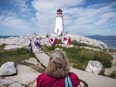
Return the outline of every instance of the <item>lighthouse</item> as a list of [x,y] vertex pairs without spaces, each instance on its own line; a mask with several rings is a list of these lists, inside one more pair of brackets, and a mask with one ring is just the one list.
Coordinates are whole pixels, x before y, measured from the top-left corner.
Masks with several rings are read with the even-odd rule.
[[63,18],[63,11],[60,9],[58,9],[57,12],[56,19],[54,32],[59,35],[63,34],[64,30],[63,27],[64,29]]

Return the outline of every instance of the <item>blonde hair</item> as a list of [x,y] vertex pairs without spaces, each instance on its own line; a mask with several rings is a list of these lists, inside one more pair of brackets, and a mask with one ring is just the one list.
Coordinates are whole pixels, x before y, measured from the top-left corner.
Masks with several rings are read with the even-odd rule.
[[63,52],[62,52],[58,50],[53,52],[52,53],[50,56],[51,57],[47,68],[46,71],[49,75],[57,78],[65,77],[69,72],[68,63],[68,61],[66,60],[64,55]]

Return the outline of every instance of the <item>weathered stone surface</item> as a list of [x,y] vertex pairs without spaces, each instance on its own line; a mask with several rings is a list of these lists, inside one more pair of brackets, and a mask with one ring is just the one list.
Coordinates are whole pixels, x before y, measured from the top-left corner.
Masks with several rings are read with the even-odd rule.
[[49,62],[49,56],[46,54],[42,52],[43,53],[35,53],[35,55],[40,62],[45,66],[47,67]]
[[16,74],[16,68],[14,62],[7,62],[3,64],[0,68],[0,76],[11,75]]
[[4,49],[5,50],[13,50],[18,48],[22,48],[24,46],[14,45],[6,45]]
[[88,87],[115,87],[116,85],[116,79],[111,78],[103,76],[90,73],[80,70],[73,68],[69,71],[76,73],[74,74],[78,74],[77,75],[81,80],[85,81],[88,85]]
[[35,65],[30,65],[30,67],[36,70],[41,73],[42,72],[46,71],[45,70],[45,66],[44,68],[40,62],[39,64]]
[[92,72],[90,73],[98,74],[102,71],[103,67],[103,66],[100,62],[96,61],[89,61],[87,66],[86,69],[87,72]]
[[0,87],[6,87],[7,86],[8,87],[8,85],[12,84],[14,81],[4,79],[0,79]]
[[29,87],[36,87],[36,81],[32,82],[34,83],[31,83]]
[[106,68],[104,74],[106,75],[110,75],[114,72],[116,72],[116,66],[112,66],[111,68]]
[[82,82],[80,82],[81,87],[84,87],[84,83]]
[[43,45],[52,46],[48,39],[49,38],[47,38],[39,40],[41,41],[41,45]]
[[25,37],[11,37],[3,39],[2,37],[0,40],[0,44],[6,44],[10,46],[11,45],[16,45],[23,46],[23,47],[28,45],[29,43],[29,37],[27,36]]
[[9,87],[26,87],[24,86],[19,83],[13,83],[8,86]]
[[31,64],[37,65],[38,63],[37,59],[33,58],[30,58],[27,60],[24,61]]
[[18,42],[19,38],[17,37],[11,37],[4,39],[4,42],[2,43],[7,44],[11,45],[9,44],[16,44],[14,43]]
[[15,76],[9,77],[5,77],[5,79],[9,79],[10,80],[15,81],[21,84],[28,85],[34,81],[40,73],[39,73],[35,70],[27,66],[23,65],[17,65],[18,74]]

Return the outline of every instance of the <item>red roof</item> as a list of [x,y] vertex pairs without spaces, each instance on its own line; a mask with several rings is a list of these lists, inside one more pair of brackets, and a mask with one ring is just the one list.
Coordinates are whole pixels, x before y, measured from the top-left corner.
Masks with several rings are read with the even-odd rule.
[[62,12],[62,10],[60,8],[56,11],[58,12]]

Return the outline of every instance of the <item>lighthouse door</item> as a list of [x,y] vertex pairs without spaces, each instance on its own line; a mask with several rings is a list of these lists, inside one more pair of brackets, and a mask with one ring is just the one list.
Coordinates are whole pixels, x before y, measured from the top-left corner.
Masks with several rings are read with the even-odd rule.
[[59,29],[57,29],[57,34],[59,34]]

